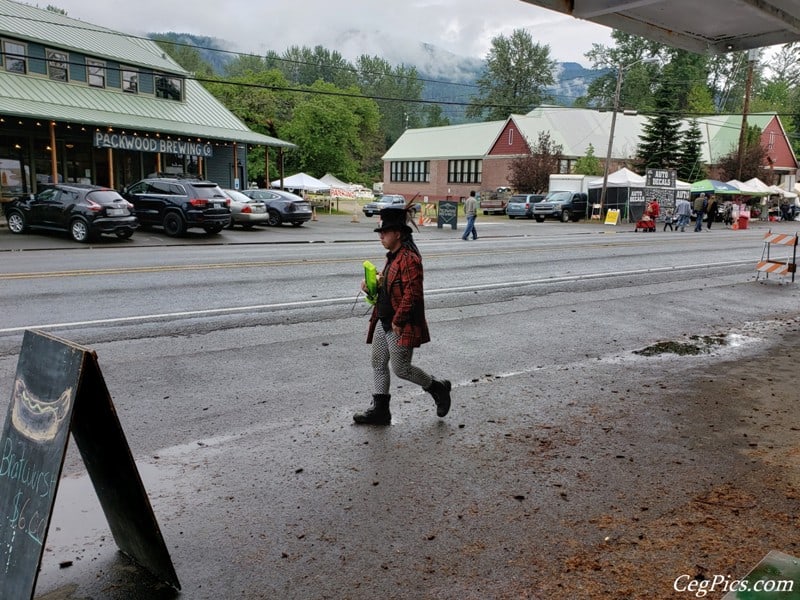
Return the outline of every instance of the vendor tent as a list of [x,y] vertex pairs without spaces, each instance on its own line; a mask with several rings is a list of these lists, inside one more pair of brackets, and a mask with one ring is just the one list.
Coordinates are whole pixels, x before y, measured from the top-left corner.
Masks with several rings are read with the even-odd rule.
[[771,193],[771,187],[766,184],[758,178],[755,177],[743,182],[747,185],[757,190],[769,193]]
[[734,179],[727,182],[730,185],[738,189],[739,190],[739,194],[749,196],[765,196],[771,193],[768,187],[766,190],[757,188],[753,185]]
[[352,184],[346,183],[330,173],[327,173],[319,180],[328,185],[331,189],[335,188],[348,191],[354,191],[360,186]]
[[277,187],[281,186],[285,189],[292,189],[313,192],[326,191],[330,189],[330,185],[305,173],[301,172],[281,180],[276,180],[271,182],[272,186]]
[[741,194],[740,190],[734,186],[722,181],[711,179],[705,179],[691,183],[691,192],[694,194],[704,193],[709,194],[719,194],[734,195]]
[[353,198],[357,196],[362,192],[367,191],[369,196],[372,196],[371,192],[359,184],[346,183],[330,173],[326,173],[320,180],[321,181],[330,187],[330,195],[335,198]]
[[795,198],[797,197],[797,194],[786,190],[776,185],[772,185],[769,189],[770,189],[771,193],[788,199]]
[[[644,209],[644,198],[645,178],[626,168],[622,168],[608,175],[606,188],[606,196],[603,207],[603,211],[613,209],[619,210],[623,220],[639,219]],[[599,205],[603,184],[602,178],[588,183],[588,189],[589,203],[593,205]]]
[[[645,187],[645,178],[626,168],[622,167],[617,171],[608,175],[607,182],[607,188],[634,187]],[[598,188],[602,188],[603,184],[602,178],[588,184],[589,189]]]

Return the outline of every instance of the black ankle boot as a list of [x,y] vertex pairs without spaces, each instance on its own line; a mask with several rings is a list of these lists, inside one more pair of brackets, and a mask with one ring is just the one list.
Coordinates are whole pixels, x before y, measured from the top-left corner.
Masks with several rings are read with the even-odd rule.
[[451,384],[449,380],[438,380],[434,378],[431,384],[428,388],[424,388],[427,392],[431,394],[436,404],[438,417],[444,417],[448,414],[451,404],[450,390],[451,392]]
[[373,398],[371,406],[363,412],[354,414],[353,418],[356,424],[383,425],[390,425],[391,419],[391,414],[389,408],[390,398],[390,394],[373,394]]

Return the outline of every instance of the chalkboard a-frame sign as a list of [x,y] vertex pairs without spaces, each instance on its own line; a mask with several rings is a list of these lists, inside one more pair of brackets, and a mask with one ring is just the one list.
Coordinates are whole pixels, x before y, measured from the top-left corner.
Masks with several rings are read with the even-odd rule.
[[0,599],[32,599],[70,434],[71,431],[119,549],[160,579],[180,590],[180,585],[97,361],[94,351],[39,331],[27,330],[24,335],[7,416],[0,440]]

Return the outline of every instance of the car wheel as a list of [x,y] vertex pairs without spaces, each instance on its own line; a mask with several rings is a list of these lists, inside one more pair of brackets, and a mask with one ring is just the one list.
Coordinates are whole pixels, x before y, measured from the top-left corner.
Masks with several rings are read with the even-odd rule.
[[540,223],[544,222],[545,218],[544,216],[535,216],[535,220]]
[[516,217],[513,215],[508,215],[509,220],[510,219],[514,219]]
[[269,213],[268,224],[271,226],[279,226],[283,223],[279,213],[274,210],[270,210]]
[[171,237],[177,237],[182,235],[185,233],[186,227],[182,218],[180,215],[174,212],[171,212],[166,214],[163,220],[163,226],[165,234]]
[[370,217],[374,216],[372,212],[364,211],[365,216]]
[[118,229],[115,233],[118,238],[121,239],[126,239],[130,238],[133,234],[133,230],[131,229]]
[[211,225],[213,226],[208,226],[204,227],[204,231],[205,230],[207,234],[217,234],[221,232],[224,227],[223,225]]
[[489,215],[489,211],[488,210],[484,210],[483,213],[483,215]]
[[88,241],[89,237],[89,228],[87,223],[81,219],[74,219],[70,224],[70,233],[74,241],[82,243]]
[[16,210],[12,210],[7,216],[7,222],[9,229],[12,233],[19,234],[24,233],[27,228],[24,215],[20,212]]
[[[254,227],[255,226],[251,223],[243,223],[242,225],[243,229],[248,230],[252,230]],[[231,230],[233,228],[232,224],[231,226]]]
[[561,222],[565,223],[569,221],[570,219],[570,212],[566,209],[562,211],[560,218]]

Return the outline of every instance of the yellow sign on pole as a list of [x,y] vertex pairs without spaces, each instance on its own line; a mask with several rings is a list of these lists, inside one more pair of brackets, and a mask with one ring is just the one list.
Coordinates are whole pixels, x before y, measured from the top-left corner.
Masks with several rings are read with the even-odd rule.
[[605,219],[604,224],[609,225],[618,225],[620,217],[620,209],[609,209],[606,214],[606,218]]

